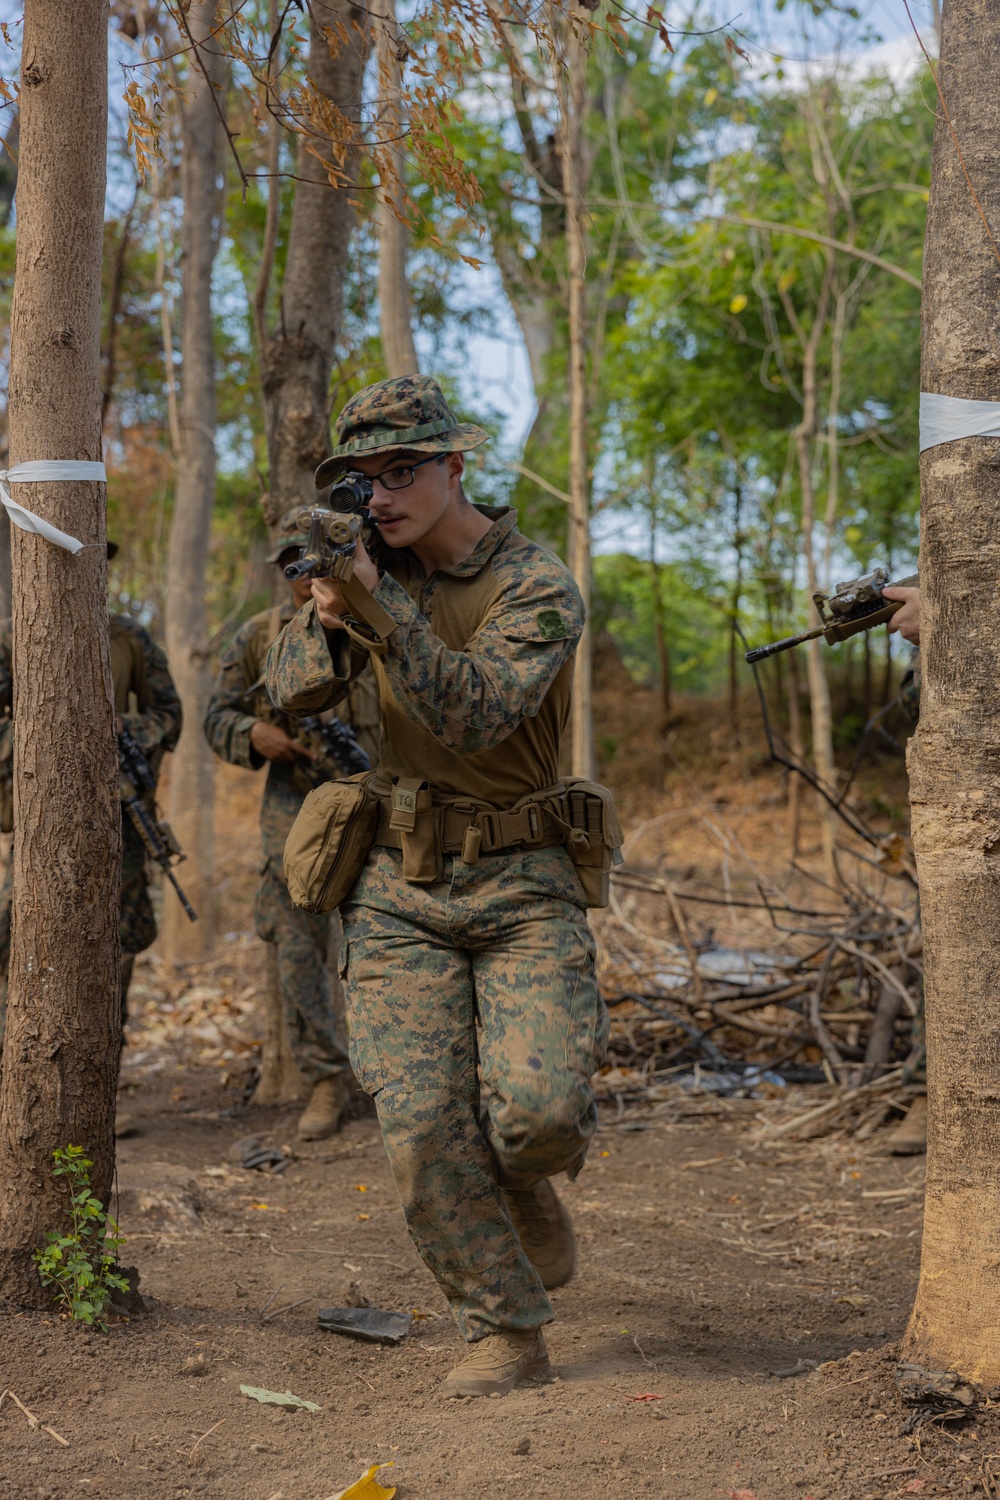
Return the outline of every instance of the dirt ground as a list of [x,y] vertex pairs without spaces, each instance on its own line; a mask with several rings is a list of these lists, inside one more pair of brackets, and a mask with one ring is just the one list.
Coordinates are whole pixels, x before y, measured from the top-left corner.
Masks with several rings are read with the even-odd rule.
[[[881,1139],[789,1141],[769,1134],[787,1101],[717,1098],[680,1092],[653,1117],[607,1108],[582,1178],[559,1186],[576,1223],[580,1265],[574,1282],[556,1293],[549,1341],[557,1382],[500,1399],[446,1402],[437,1387],[461,1351],[443,1299],[409,1243],[374,1120],[361,1112],[334,1140],[305,1146],[294,1141],[295,1110],[261,1110],[245,1103],[263,974],[260,948],[250,933],[259,781],[229,770],[220,775],[221,926],[218,957],[195,971],[175,973],[152,954],[137,965],[121,1096],[137,1131],[119,1144],[118,1214],[150,1311],[92,1334],[49,1314],[13,1313],[0,1319],[0,1380],[39,1421],[36,1428],[9,1397],[0,1408],[0,1500],[182,1500],[330,1500],[375,1463],[403,1500],[558,1500],[651,1494],[677,1500],[868,1500],[899,1495],[1000,1494],[1000,1419],[991,1405],[963,1426],[904,1432],[907,1415],[893,1387],[897,1348],[914,1290],[919,1253],[922,1159],[893,1159]],[[364,1345],[317,1328],[317,1311],[360,1295],[379,1307],[413,1313],[410,1336],[396,1349]],[[293,1156],[283,1175],[244,1170],[232,1145],[252,1133]],[[295,1393],[321,1410],[284,1412],[241,1395],[241,1384]],[[632,823],[684,800],[684,786],[666,786],[633,811]],[[703,789],[715,806],[734,794],[721,762],[718,782]],[[773,795],[755,773],[743,782],[746,798]]]

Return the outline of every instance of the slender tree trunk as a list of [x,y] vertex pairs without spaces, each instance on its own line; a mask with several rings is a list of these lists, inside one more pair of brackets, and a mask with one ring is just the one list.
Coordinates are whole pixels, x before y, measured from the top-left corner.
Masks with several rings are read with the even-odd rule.
[[[277,241],[280,182],[271,175],[261,268],[254,298],[269,461],[269,493],[264,504],[265,518],[273,532],[288,509],[312,505],[317,498],[312,475],[330,449],[330,378],[342,325],[347,256],[354,219],[349,188],[335,186],[313,149],[323,157],[322,120],[314,108],[315,143],[299,142],[296,189],[276,327],[268,331],[267,309]],[[317,99],[353,118],[357,118],[368,45],[367,13],[347,0],[312,0],[308,79]],[[299,1096],[303,1084],[291,1050],[275,967],[271,964],[265,996],[266,1024],[261,1080],[255,1102],[289,1101]],[[276,123],[272,120],[269,158],[272,175],[278,171],[279,145]],[[327,966],[336,971],[336,953],[331,947]],[[271,12],[276,22],[277,7],[272,0]]]
[[[950,1370],[990,1386],[1000,1380],[1000,1188],[996,1144],[1000,1116],[996,1061],[1000,1052],[1000,904],[997,896],[1000,853],[1000,800],[996,748],[998,712],[996,580],[1000,572],[1000,497],[996,485],[996,440],[976,436],[928,449],[921,458],[921,653],[923,668],[920,722],[910,748],[913,835],[920,884],[924,950],[929,1117],[926,1200],[919,1286],[903,1349],[903,1357],[931,1370]],[[973,201],[941,108],[936,120],[925,255],[921,387],[925,391],[974,400],[1000,402],[1000,266]],[[949,0],[942,10],[941,82],[967,167],[991,224],[997,221],[996,161],[1000,151],[1000,18],[989,0]]]
[[[200,921],[191,923],[170,890],[165,890],[161,942],[163,953],[175,962],[206,957],[213,945],[214,757],[201,730],[213,681],[207,650],[206,578],[216,477],[216,403],[211,281],[217,243],[218,115],[211,82],[217,61],[210,48],[188,57],[188,75],[181,99],[182,274],[180,443],[174,510],[169,541],[166,601],[167,655],[184,710],[185,730],[174,753],[170,778],[170,821],[185,853],[184,886]],[[187,27],[196,46],[210,34],[216,22],[216,0],[193,0],[187,12]]]
[[[826,316],[828,290],[821,295],[815,314],[812,331],[803,351],[803,415],[795,433],[802,501],[802,537],[809,593],[813,595],[820,587],[815,552],[816,511],[812,456],[817,419],[817,390],[816,367],[818,342]],[[823,652],[827,649],[821,641],[814,640],[808,643],[807,667],[810,699],[813,759],[818,777],[831,793],[836,790],[836,772],[833,750],[831,702]],[[834,814],[826,802],[817,796],[825,876],[832,883],[836,880]],[[828,265],[825,285],[829,286],[830,270]]]
[[[789,742],[796,762],[802,764],[804,757],[804,746],[801,721],[800,684],[797,656],[795,650],[787,652],[789,673],[788,696]],[[793,771],[790,775],[788,804],[790,858],[793,863],[798,859],[801,832],[802,777]]]
[[734,490],[733,541],[736,563],[730,607],[729,656],[729,697],[728,708],[736,745],[740,746],[741,732],[739,709],[739,678],[738,673],[739,639],[737,631],[743,580],[742,486],[737,478]]
[[667,637],[662,585],[662,566],[658,560],[656,550],[657,534],[655,501],[651,489],[649,551],[655,639],[658,663],[661,713],[661,733],[666,735],[672,711],[672,674]]
[[383,0],[383,15],[376,31],[376,42],[380,103],[378,118],[380,139],[394,143],[389,149],[395,176],[390,172],[384,175],[382,190],[386,200],[378,204],[380,329],[384,361],[389,378],[420,372],[412,328],[410,289],[407,272],[408,228],[403,219],[405,198],[405,155],[402,144],[406,123],[400,95],[401,64],[396,55],[402,36],[396,22],[395,0]]
[[[88,545],[76,557],[20,530],[13,538],[14,596],[13,624],[15,813],[13,931],[8,1014],[0,1097],[0,1295],[22,1304],[47,1305],[30,1256],[49,1231],[66,1223],[66,1194],[52,1179],[52,1151],[70,1144],[82,1145],[94,1163],[91,1178],[96,1196],[109,1200],[114,1168],[113,1117],[120,1035],[118,915],[120,882],[120,813],[106,606],[105,486],[87,481],[20,486],[21,501]],[[100,460],[101,275],[107,118],[107,5],[101,0],[25,0],[21,79],[21,158],[9,400],[11,460]]]
[[[280,318],[260,351],[270,476],[266,518],[273,529],[290,507],[311,505],[317,499],[312,475],[329,452],[329,380],[342,324],[345,274],[353,216],[350,188],[331,185],[329,169],[313,153],[325,154],[319,107],[311,124],[317,135],[300,141],[296,187],[280,301]],[[352,119],[358,116],[368,41],[366,12],[345,0],[313,0],[309,8],[312,19],[307,73],[314,95]]]
[[592,703],[592,641],[589,619],[591,572],[586,361],[586,256],[583,219],[583,124],[586,107],[586,52],[582,35],[569,23],[565,28],[565,74],[560,76],[563,187],[566,215],[569,345],[569,450],[570,458],[568,564],[581,593],[588,618],[577,647],[574,666],[572,717],[572,774],[589,778],[596,774]]

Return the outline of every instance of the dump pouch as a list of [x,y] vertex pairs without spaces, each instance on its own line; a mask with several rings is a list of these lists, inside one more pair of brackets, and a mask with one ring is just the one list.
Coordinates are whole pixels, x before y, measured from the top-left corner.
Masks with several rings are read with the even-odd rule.
[[565,796],[559,799],[563,807],[562,815],[569,828],[566,847],[585,892],[588,908],[606,907],[609,901],[610,871],[621,862],[621,847],[624,837],[610,791],[597,783],[580,778],[564,778]]
[[380,805],[367,786],[374,773],[366,772],[349,779],[327,782],[310,792],[305,799],[286,840],[283,864],[288,890],[294,904],[310,912],[332,912],[346,900],[361,873],[377,829]]

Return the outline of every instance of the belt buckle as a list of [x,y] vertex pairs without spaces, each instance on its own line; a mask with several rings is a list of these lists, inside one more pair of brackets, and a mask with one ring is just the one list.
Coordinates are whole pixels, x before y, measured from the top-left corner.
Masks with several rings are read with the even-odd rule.
[[489,853],[501,846],[499,828],[495,813],[487,810],[480,810],[477,819],[478,825],[482,833],[482,852]]

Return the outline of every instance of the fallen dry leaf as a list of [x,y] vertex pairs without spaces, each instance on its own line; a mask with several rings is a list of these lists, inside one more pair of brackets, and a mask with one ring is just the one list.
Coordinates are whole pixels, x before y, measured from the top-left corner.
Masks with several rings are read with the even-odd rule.
[[396,1486],[386,1487],[380,1484],[374,1477],[381,1467],[390,1467],[392,1463],[383,1465],[377,1464],[369,1468],[364,1475],[346,1489],[328,1497],[327,1500],[391,1500],[396,1493]]

